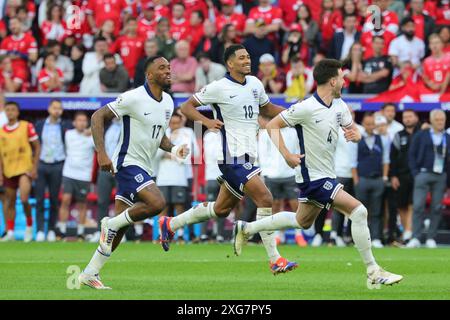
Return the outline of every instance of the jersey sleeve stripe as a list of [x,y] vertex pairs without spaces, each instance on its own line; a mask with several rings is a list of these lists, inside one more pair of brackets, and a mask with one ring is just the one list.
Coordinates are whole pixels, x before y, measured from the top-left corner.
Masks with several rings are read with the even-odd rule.
[[269,98],[267,101],[260,105],[260,107],[264,107],[266,105],[270,102]]
[[121,118],[120,117],[113,107],[112,108],[111,104],[108,103],[107,105],[108,107],[114,114],[117,118]]
[[284,113],[281,113],[279,114],[282,120],[290,127],[294,127],[293,125],[289,123],[289,122],[285,117],[283,114]]
[[347,125],[343,126],[344,128],[348,128],[352,126],[353,124],[353,120]]
[[29,142],[32,142],[37,140],[40,138],[36,135],[34,136],[33,136],[29,138]]
[[202,105],[205,105],[198,97],[195,93],[193,96],[196,101]]

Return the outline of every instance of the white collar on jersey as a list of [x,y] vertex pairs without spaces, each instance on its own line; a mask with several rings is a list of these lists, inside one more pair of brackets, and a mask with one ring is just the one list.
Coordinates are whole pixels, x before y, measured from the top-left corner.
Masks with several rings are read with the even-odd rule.
[[162,95],[160,100],[156,99],[152,93],[148,85],[147,80],[144,84],[144,87],[150,97],[159,103],[163,100],[163,95]]
[[246,80],[245,78],[243,83],[242,83],[238,81],[231,76],[229,72],[227,72],[225,76],[225,78],[226,78],[231,81],[240,85],[245,86],[246,84]]

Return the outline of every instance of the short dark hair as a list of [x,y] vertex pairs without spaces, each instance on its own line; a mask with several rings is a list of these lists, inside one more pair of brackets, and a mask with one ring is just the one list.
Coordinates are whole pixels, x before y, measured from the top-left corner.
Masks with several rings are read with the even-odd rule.
[[401,21],[401,22],[400,26],[402,27],[408,23],[414,23],[414,19],[413,21],[412,17],[408,16],[404,18]]
[[156,60],[160,58],[164,58],[164,57],[160,55],[155,55],[157,56],[153,56],[148,58],[147,59],[145,63],[144,70],[147,71],[149,66]]
[[53,100],[52,98],[49,104],[50,105],[54,103],[55,102],[62,104],[62,103],[61,99],[57,98],[53,98]]
[[418,113],[414,110],[409,108],[402,111],[404,112],[402,113],[407,112],[411,112],[415,114],[417,117],[418,115]]
[[5,107],[9,105],[13,105],[14,106],[19,110],[20,110],[20,107],[18,103],[14,101],[7,101],[4,105]]
[[344,20],[348,17],[355,17],[353,18],[357,19],[357,15],[354,13],[348,13],[344,15],[343,20]]
[[206,52],[202,51],[203,52],[199,52],[196,57],[197,61],[200,61],[202,59],[206,59],[211,60],[210,54]]
[[381,108],[383,110],[388,107],[391,106],[393,106],[396,110],[396,105],[394,103],[390,102],[386,103],[384,103]]
[[374,112],[370,111],[366,111],[366,113],[365,111],[362,118],[362,122],[365,118],[369,117],[373,117],[375,116]]
[[106,53],[103,57],[104,62],[106,59],[115,59],[115,58],[114,54],[110,53]]
[[105,37],[101,36],[97,36],[94,40],[94,44],[99,41],[103,41],[107,42],[107,39]]
[[56,46],[61,46],[61,45],[57,40],[51,39],[49,40],[48,40],[47,44],[47,48],[52,48]]
[[241,44],[232,44],[232,45],[225,49],[223,59],[224,63],[226,64],[229,59],[233,56],[235,56],[235,52],[242,49],[247,49]]
[[79,116],[84,116],[88,119],[89,119],[87,113],[83,111],[76,111],[74,114],[73,120],[74,120]]
[[338,60],[332,59],[323,59],[316,64],[314,68],[313,75],[314,78],[318,85],[322,85],[327,83],[331,78],[338,76],[338,71],[341,67],[342,69],[342,64]]

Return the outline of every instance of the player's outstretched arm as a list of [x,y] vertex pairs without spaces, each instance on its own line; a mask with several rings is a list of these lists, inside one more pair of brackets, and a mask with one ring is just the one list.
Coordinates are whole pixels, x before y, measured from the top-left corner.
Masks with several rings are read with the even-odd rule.
[[103,171],[107,171],[114,175],[114,169],[113,165],[106,152],[105,147],[104,139],[105,127],[105,123],[110,121],[116,117],[109,107],[105,106],[99,109],[92,115],[91,120],[92,134],[96,150],[98,154],[98,161],[99,165]]
[[179,107],[181,111],[189,120],[201,122],[203,126],[204,126],[213,131],[217,131],[223,126],[223,122],[219,120],[214,119],[210,119],[201,114],[196,108],[202,105],[193,97],[191,97]]
[[351,141],[355,143],[358,143],[361,139],[361,134],[354,121],[349,127],[342,127],[342,128],[344,131],[344,135],[347,141]]
[[160,144],[160,148],[165,151],[171,153],[180,159],[185,159],[188,155],[190,151],[187,145],[188,144],[178,145],[173,145],[170,140],[165,134],[162,139]]
[[296,154],[292,154],[287,148],[281,133],[280,129],[287,126],[284,120],[279,116],[274,117],[266,126],[267,132],[276,147],[284,158],[287,163],[291,168],[294,168],[301,164],[301,159],[305,155]]
[[275,117],[280,113],[286,109],[282,107],[274,104],[272,102],[268,102],[267,104],[261,107],[260,108],[260,113],[261,115],[271,119]]

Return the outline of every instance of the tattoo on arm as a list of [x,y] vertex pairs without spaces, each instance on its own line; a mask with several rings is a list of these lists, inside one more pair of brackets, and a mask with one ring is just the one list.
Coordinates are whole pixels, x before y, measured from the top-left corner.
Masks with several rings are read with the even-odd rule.
[[160,146],[161,149],[167,152],[171,152],[171,150],[174,146],[171,142],[169,138],[165,135],[164,135],[161,141]]
[[115,116],[113,112],[106,106],[105,106],[93,113],[91,120],[91,128],[94,142],[97,152],[105,152],[104,136],[105,130],[105,122],[111,121]]

